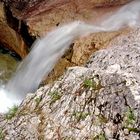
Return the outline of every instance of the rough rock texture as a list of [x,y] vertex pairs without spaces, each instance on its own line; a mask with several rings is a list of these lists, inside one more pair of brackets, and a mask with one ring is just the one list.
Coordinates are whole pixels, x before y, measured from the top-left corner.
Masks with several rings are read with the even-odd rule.
[[21,36],[17,33],[10,27],[8,26],[5,15],[4,7],[3,3],[0,2],[0,44],[1,44],[5,47],[9,48],[9,49],[14,51],[23,58],[24,57],[27,55],[27,47],[24,42]]
[[[114,11],[117,7],[112,7],[113,5],[123,4],[133,0],[87,0],[74,0],[76,1],[70,0],[56,0],[52,1],[44,0],[33,0],[35,1],[29,0],[30,1],[24,0],[3,0],[5,3],[11,7],[12,12],[15,17],[25,22],[29,29],[28,28],[29,33],[33,36],[40,36],[45,34],[56,27],[69,22],[76,20],[80,20],[89,22],[95,22],[98,18],[99,17],[101,18],[105,13]],[[93,8],[100,4],[103,7],[107,6],[105,5],[110,5],[111,7],[111,8],[107,7],[108,8]]]
[[92,34],[89,36],[82,38],[79,39],[74,43],[72,56],[71,58],[71,62],[72,62],[77,65],[81,65],[85,64],[87,60],[88,60],[91,55],[92,54],[98,50],[105,48],[107,48],[110,42],[111,42],[118,36],[120,36],[125,35],[130,33],[130,30],[128,29],[123,30],[114,32],[110,32],[100,33]]
[[68,69],[64,75],[51,85],[48,85],[39,89],[35,94],[29,94],[20,107],[16,115],[10,120],[6,120],[3,115],[0,118],[1,133],[5,140],[18,140],[27,139],[36,140],[40,139],[45,140],[66,140],[70,139],[81,140],[106,140],[104,139],[112,140],[140,140],[140,102],[139,104],[140,96],[140,29],[136,29],[128,35],[119,37],[109,44],[110,47],[104,50],[101,50],[94,53],[84,67],[73,67]]
[[43,83],[45,84],[48,83],[52,83],[53,81],[58,79],[68,67],[73,66],[79,66],[84,65],[91,55],[92,54],[98,50],[102,49],[103,48],[107,48],[109,43],[115,38],[122,35],[129,34],[130,31],[128,30],[123,30],[125,31],[110,32],[104,33],[92,34],[89,36],[81,38],[75,41],[72,45],[69,51],[62,57],[53,70],[49,75],[44,81]]
[[[111,12],[115,11],[117,8],[118,7],[112,7],[112,6],[105,8],[93,8],[94,6],[95,1],[90,1],[92,0],[86,1],[88,0],[77,1],[69,0],[71,1],[63,0],[55,1],[45,1],[41,2],[34,7],[30,8],[32,9],[29,8],[29,10],[25,9],[25,14],[23,11],[22,14],[24,14],[20,17],[16,16],[17,17],[20,19],[24,20],[24,21],[27,25],[29,27],[29,31],[32,36],[40,36],[45,34],[49,31],[57,27],[58,26],[62,25],[65,23],[71,22],[75,20],[80,20],[88,22],[95,23],[96,19],[98,22],[99,16],[101,20],[103,16],[103,15],[108,12],[108,13]],[[118,1],[114,2],[112,3],[118,3],[116,2]],[[106,5],[104,4],[103,3],[104,6],[103,7]]]

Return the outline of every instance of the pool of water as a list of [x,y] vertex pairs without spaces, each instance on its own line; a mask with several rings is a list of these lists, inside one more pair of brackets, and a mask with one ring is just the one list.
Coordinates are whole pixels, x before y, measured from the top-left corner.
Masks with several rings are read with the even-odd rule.
[[0,87],[6,84],[7,81],[8,83],[8,81],[13,73],[14,73],[19,62],[11,56],[12,55],[0,53]]

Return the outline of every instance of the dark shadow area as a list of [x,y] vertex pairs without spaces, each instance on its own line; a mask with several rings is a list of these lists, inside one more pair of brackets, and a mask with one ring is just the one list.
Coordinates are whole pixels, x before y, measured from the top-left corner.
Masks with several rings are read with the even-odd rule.
[[21,61],[22,59],[18,54],[13,51],[9,50],[6,46],[5,48],[0,42],[0,53],[4,54],[8,54],[12,56],[12,57],[18,61]]
[[21,21],[14,17],[11,11],[9,6],[6,5],[5,8],[5,12],[6,16],[7,24],[19,34],[21,35],[26,45],[30,48],[33,43],[34,42],[36,38],[35,36],[31,36],[28,31],[28,26],[23,22],[25,21]]
[[28,31],[28,27],[22,20],[21,22],[20,33],[23,38],[23,39],[29,48],[31,47],[33,43],[36,39],[36,37],[35,36],[31,36]]

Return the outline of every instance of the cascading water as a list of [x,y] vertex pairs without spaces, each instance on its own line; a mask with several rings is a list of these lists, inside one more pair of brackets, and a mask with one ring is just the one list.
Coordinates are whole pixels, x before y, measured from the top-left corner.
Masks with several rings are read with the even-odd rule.
[[136,0],[124,6],[118,11],[113,15],[105,20],[99,25],[98,26],[86,24],[82,22],[78,21],[74,22],[58,28],[54,31],[50,32],[48,35],[37,40],[34,44],[32,50],[29,55],[25,58],[18,68],[17,71],[13,77],[8,83],[5,87],[5,89],[1,89],[0,94],[0,112],[5,113],[8,109],[8,107],[12,107],[14,104],[18,104],[18,106],[25,97],[28,92],[34,92],[37,88],[44,76],[48,75],[48,74],[53,68],[56,63],[59,59],[69,47],[70,45],[77,37],[85,35],[92,33],[102,32],[109,31],[114,31],[127,26],[135,26],[139,25],[140,19],[140,1]]

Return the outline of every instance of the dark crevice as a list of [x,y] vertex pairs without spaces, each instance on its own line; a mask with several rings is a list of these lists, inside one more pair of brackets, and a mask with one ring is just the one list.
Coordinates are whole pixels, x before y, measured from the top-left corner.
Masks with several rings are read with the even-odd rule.
[[10,7],[5,5],[4,9],[5,11],[5,15],[7,22],[8,25],[17,32],[19,32],[19,20],[13,16],[11,10],[10,12]]
[[36,37],[35,36],[31,36],[28,31],[28,26],[22,21],[21,20],[20,33],[23,38],[23,39],[27,45],[27,46],[31,47],[31,46],[36,39]]
[[18,54],[13,51],[10,50],[6,47],[2,45],[4,44],[0,44],[0,53],[4,54],[8,54],[12,56],[15,60],[19,61],[23,60],[22,59]]
[[28,26],[24,23],[26,22],[21,21],[14,17],[11,11],[9,6],[5,6],[5,12],[6,16],[7,24],[20,35],[21,35],[21,36],[23,39],[25,43],[28,47],[32,47],[31,46],[35,40],[36,38],[35,36],[31,36],[28,31]]
[[62,57],[63,58],[65,58],[69,61],[71,61],[73,53],[73,49],[74,43],[72,43],[69,48]]
[[113,138],[116,140],[120,140],[120,134],[118,134],[117,132],[113,134]]
[[118,113],[117,113],[114,118],[113,121],[114,124],[118,124],[122,122],[123,120],[120,114]]

